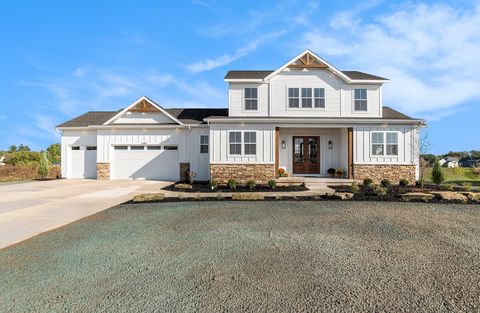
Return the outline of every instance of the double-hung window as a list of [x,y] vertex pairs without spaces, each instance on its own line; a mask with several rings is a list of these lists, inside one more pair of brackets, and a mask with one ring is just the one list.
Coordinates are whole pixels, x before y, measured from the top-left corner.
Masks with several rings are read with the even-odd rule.
[[229,134],[229,155],[256,155],[256,132],[252,131],[230,131]]
[[298,108],[307,109],[316,108],[325,109],[325,88],[288,88],[288,108]]
[[288,88],[288,104],[289,108],[298,108],[300,107],[299,88]]
[[371,143],[372,145],[371,150],[373,156],[398,156],[398,132],[372,132],[371,139]]
[[354,107],[355,111],[366,111],[368,110],[367,99],[367,89],[355,89],[354,92]]
[[229,154],[232,155],[241,155],[242,153],[242,134],[239,130],[234,132],[230,132],[229,135]]
[[245,110],[248,111],[257,111],[258,109],[258,89],[256,88],[245,88],[244,90],[245,106]]
[[302,108],[312,108],[312,89],[310,88],[303,88],[301,89],[302,95]]
[[209,136],[207,135],[201,135],[200,138],[200,153],[205,154],[205,153],[209,153]]
[[314,107],[317,108],[325,108],[325,89],[323,88],[314,88]]
[[244,154],[247,155],[256,155],[256,132],[244,132]]

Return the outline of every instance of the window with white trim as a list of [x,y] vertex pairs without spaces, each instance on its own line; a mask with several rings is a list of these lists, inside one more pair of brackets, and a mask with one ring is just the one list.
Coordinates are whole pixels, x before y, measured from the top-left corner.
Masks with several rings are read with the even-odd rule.
[[256,132],[244,132],[244,154],[247,155],[256,155]]
[[298,108],[300,107],[299,88],[288,88],[288,104],[289,108]]
[[372,132],[371,137],[371,154],[374,156],[398,156],[398,132]]
[[357,111],[366,111],[368,110],[367,97],[367,89],[354,89],[354,110]]
[[231,131],[233,132],[229,132],[229,154],[232,155],[241,155],[242,153],[242,133],[239,131]]
[[312,89],[310,88],[303,88],[301,89],[302,95],[302,108],[312,108]]
[[325,89],[323,88],[314,88],[314,107],[317,108],[325,108]]
[[201,135],[200,138],[200,153],[209,153],[209,136],[207,135]]
[[245,106],[245,110],[248,111],[257,111],[258,109],[258,88],[245,88],[244,90]]

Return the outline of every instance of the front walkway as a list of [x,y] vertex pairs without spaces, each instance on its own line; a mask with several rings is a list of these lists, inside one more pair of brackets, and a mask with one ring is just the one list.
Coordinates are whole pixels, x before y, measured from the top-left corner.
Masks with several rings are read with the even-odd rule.
[[0,249],[47,231],[67,224],[79,219],[101,211],[129,200],[136,194],[151,192],[156,192],[172,182],[146,181],[138,180],[106,181],[71,179],[5,185],[0,185]]

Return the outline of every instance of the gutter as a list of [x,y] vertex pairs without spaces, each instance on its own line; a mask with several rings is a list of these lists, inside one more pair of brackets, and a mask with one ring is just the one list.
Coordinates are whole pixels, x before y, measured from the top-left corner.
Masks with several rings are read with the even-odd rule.
[[340,123],[353,124],[409,124],[415,124],[426,125],[425,120],[419,119],[351,119],[298,119],[266,118],[257,118],[253,119],[239,118],[228,118],[210,119],[205,119],[208,125],[215,123],[250,123],[289,124],[293,123],[300,124],[336,124]]

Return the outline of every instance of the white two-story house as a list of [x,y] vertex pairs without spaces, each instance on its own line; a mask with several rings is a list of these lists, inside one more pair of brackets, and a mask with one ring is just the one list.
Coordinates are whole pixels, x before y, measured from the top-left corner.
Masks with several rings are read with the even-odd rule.
[[345,178],[399,181],[402,177],[414,183],[418,175],[418,129],[424,125],[424,120],[414,119],[383,105],[382,86],[388,79],[356,71],[341,71],[307,49],[277,70],[229,71],[224,79],[228,83],[229,103],[228,109],[166,109],[145,96],[119,111],[89,112],[57,126],[62,134],[62,176],[69,178],[181,180],[186,172],[195,172],[197,180],[215,179],[221,184],[232,178],[242,182],[252,179],[263,183],[276,178],[280,168],[291,176],[327,176],[328,168],[343,169]]

